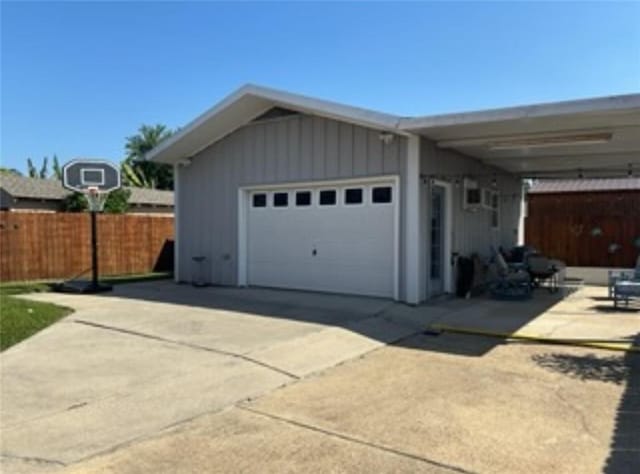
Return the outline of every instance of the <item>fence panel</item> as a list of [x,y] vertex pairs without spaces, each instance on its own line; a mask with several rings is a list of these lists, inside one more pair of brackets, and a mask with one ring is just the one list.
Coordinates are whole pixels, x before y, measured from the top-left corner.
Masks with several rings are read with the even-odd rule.
[[[90,233],[90,216],[86,213],[36,213],[0,211],[0,281],[11,281],[68,278],[89,270],[91,266]],[[173,217],[167,216],[124,214],[100,214],[98,220],[99,267],[101,275],[144,273],[154,271],[173,271]]]
[[631,191],[615,192],[549,194],[531,194],[528,198],[528,215],[525,222],[525,236],[527,244],[533,245],[545,254],[562,260],[572,266],[612,267],[633,267],[640,251],[640,192]]

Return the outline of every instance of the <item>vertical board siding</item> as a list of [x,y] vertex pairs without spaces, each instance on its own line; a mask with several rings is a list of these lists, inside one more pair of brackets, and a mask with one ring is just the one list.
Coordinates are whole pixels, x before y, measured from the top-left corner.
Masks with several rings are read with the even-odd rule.
[[[446,181],[454,183],[452,205],[453,218],[452,227],[453,234],[452,251],[464,255],[475,253],[484,256],[491,256],[491,248],[501,246],[508,248],[516,244],[520,213],[520,201],[521,185],[519,179],[504,172],[488,166],[473,158],[465,156],[450,150],[440,149],[432,142],[426,139],[421,139],[421,172],[427,176],[434,175]],[[467,176],[477,181],[479,186],[491,188],[491,182],[495,177],[497,184],[496,189],[500,194],[500,226],[498,230],[491,229],[491,213],[487,210],[468,211],[463,209],[463,176]],[[427,213],[430,208],[427,202]],[[428,200],[429,193],[425,196]]]
[[[18,281],[44,279],[70,278],[88,271],[91,267],[90,230],[90,216],[85,213],[29,213],[0,211],[0,281]],[[98,218],[99,267],[101,275],[114,275],[173,270],[173,216],[123,214],[125,215],[101,214]]]
[[[549,194],[528,194],[528,214],[525,220],[525,230],[526,242],[547,255],[564,261],[567,265],[576,266],[633,268],[640,252],[640,191],[619,191],[617,192],[605,192]],[[610,245],[616,244],[615,251]]]
[[251,123],[239,129],[196,155],[189,166],[182,168],[179,175],[180,211],[178,248],[180,262],[179,279],[190,281],[193,269],[192,256],[201,255],[206,256],[210,272],[210,282],[230,285],[237,284],[237,244],[238,188],[243,186],[373,176],[388,174],[400,174],[406,155],[406,139],[398,136],[389,144],[381,143],[378,131],[320,117],[303,114],[261,122]]

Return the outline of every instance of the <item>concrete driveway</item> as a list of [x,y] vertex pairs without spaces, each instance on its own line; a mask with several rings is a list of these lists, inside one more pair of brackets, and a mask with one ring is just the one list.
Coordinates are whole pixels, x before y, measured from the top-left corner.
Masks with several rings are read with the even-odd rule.
[[31,472],[57,468],[112,449],[199,415],[223,409],[240,401],[254,398],[313,373],[333,366],[415,332],[420,328],[409,319],[382,317],[382,313],[395,305],[386,300],[255,289],[213,288],[197,289],[165,281],[118,286],[113,294],[96,296],[57,294],[36,294],[27,297],[73,307],[77,312],[2,354],[2,392],[1,415],[3,472]]
[[128,286],[109,297],[40,296],[81,307],[76,314],[2,355],[3,369],[11,383],[3,386],[8,424],[3,441],[5,468],[12,471],[56,470],[66,465],[69,472],[145,473],[150,472],[423,472],[427,473],[478,472],[640,473],[640,355],[578,347],[508,342],[493,338],[455,334],[422,334],[424,327],[432,323],[506,331],[536,331],[545,336],[640,339],[640,313],[608,312],[603,288],[587,288],[564,300],[540,291],[527,303],[451,300],[415,309],[381,300],[262,290],[213,289],[201,290],[160,283]]

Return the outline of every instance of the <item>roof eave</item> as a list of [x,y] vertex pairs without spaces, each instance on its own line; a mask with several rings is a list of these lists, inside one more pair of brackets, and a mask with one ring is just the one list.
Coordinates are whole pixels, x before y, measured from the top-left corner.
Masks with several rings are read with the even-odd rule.
[[399,129],[411,132],[432,128],[517,120],[586,113],[610,113],[618,111],[631,110],[640,108],[640,93],[566,101],[520,106],[447,114],[400,119]]
[[[178,132],[146,154],[147,159],[160,162],[175,163],[194,155],[250,121],[270,108],[277,106],[291,109],[300,112],[348,122],[358,125],[406,135],[403,131],[398,130],[399,117],[388,114],[341,104],[259,86],[249,84],[242,87],[199,116]],[[217,132],[207,136],[206,139],[195,140],[194,146],[179,148],[180,143],[196,135],[199,129],[206,126],[216,119],[220,121],[228,120],[229,126],[221,126]]]

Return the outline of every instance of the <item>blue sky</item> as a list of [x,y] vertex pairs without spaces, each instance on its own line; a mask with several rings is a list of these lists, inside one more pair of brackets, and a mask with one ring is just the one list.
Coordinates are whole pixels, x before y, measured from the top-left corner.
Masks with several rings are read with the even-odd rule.
[[640,91],[640,3],[297,3],[2,3],[1,17],[2,89],[2,165],[24,170],[27,156],[36,159],[55,153],[64,161],[81,155],[119,160],[123,157],[125,137],[134,134],[142,123],[163,123],[171,127],[181,126],[244,83],[251,82],[402,115],[422,115]]

